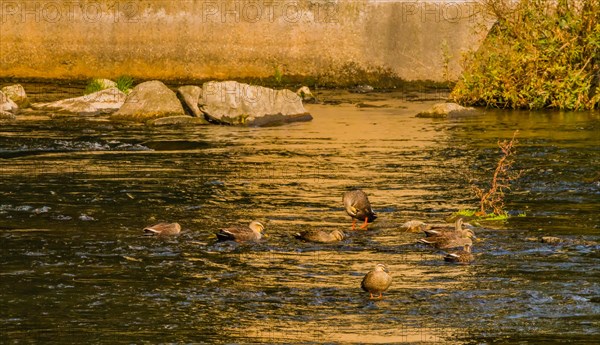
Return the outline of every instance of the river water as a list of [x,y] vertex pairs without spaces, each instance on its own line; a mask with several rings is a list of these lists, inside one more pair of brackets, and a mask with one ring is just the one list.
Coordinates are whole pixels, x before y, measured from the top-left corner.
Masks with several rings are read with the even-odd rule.
[[[484,111],[472,116],[443,119],[420,119],[413,116],[436,101],[421,94],[393,93],[358,95],[329,90],[319,95],[325,104],[307,105],[314,121],[270,128],[204,127],[150,127],[116,124],[98,118],[80,119],[35,112],[24,114],[21,121],[0,123],[0,291],[0,343],[431,343],[452,344],[495,343],[597,343],[600,339],[600,180],[600,114],[588,113]],[[468,176],[488,176],[499,156],[497,139],[508,139],[519,129],[516,168],[525,170],[507,200],[506,208],[515,218],[476,229],[475,262],[465,267],[443,263],[442,253],[414,243],[422,235],[404,232],[399,225],[413,218],[437,223],[454,211],[478,205],[470,191]],[[351,222],[341,205],[342,192],[355,186],[366,190],[379,217],[368,231],[350,231]],[[218,228],[255,220],[265,221],[269,238],[258,244],[216,243],[214,233]],[[388,264],[394,282],[381,301],[373,301],[359,288],[362,277],[379,262]],[[291,234],[304,229],[345,230],[349,236],[342,243],[327,245],[300,244]],[[143,227],[161,221],[178,221],[184,232],[174,239],[141,237]],[[557,236],[565,241],[554,246],[537,241],[542,236]],[[54,97],[39,91],[38,100]]]

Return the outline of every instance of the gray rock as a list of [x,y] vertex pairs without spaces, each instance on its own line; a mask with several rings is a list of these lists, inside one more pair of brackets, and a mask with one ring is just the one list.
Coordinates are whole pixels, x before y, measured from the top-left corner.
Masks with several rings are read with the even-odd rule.
[[186,114],[203,119],[206,124],[209,121],[204,120],[204,113],[202,113],[198,107],[198,102],[200,98],[202,93],[202,89],[197,86],[188,85],[190,86],[182,86],[177,89],[177,96],[181,102]]
[[0,111],[9,112],[13,113],[17,112],[19,108],[17,104],[3,92],[1,90],[0,93]]
[[3,120],[12,120],[16,119],[16,116],[13,114],[9,112],[3,111],[0,110],[0,121]]
[[204,118],[194,117],[187,115],[180,115],[178,116],[174,116],[164,117],[152,120],[147,123],[150,125],[156,126],[177,125],[204,125],[208,123]]
[[104,89],[115,88],[117,87],[117,83],[111,80],[107,79],[94,79],[93,82],[95,82],[101,86],[103,90]]
[[233,81],[208,82],[203,85],[202,97],[199,103],[199,107],[209,121],[222,124],[253,126],[267,126],[299,121],[310,121],[313,117],[305,111],[300,96],[289,90],[276,90],[259,86],[253,86]]
[[316,103],[317,101],[316,97],[312,94],[311,90],[306,86],[303,86],[297,90],[296,93],[301,99],[303,103]]
[[184,110],[181,103],[174,92],[160,81],[149,81],[136,85],[127,97],[124,104],[119,110],[112,114],[111,118],[116,119],[122,119],[140,121],[144,121],[156,118],[181,115],[184,115]]
[[439,103],[433,105],[431,109],[425,112],[422,112],[416,115],[416,117],[425,118],[444,118],[448,116],[463,115],[471,114],[476,112],[475,108],[469,107],[464,107],[458,104],[454,103]]
[[1,89],[0,90],[2,92],[9,98],[14,102],[21,108],[25,108],[30,105],[25,91],[23,87],[19,84],[13,84],[15,85],[6,86]]
[[51,110],[60,112],[73,113],[81,115],[94,115],[113,112],[119,109],[124,103],[127,96],[122,92],[116,88],[110,88],[79,97],[72,98],[46,103],[36,103],[32,104],[33,109],[46,110]]
[[558,244],[563,242],[563,239],[557,237],[551,236],[545,236],[541,237],[541,243],[552,244]]

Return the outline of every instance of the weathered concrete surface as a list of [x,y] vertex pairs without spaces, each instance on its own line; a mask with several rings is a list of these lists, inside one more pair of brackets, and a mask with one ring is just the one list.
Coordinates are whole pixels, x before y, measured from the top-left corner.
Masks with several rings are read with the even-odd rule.
[[79,78],[105,77],[110,78],[125,74],[140,79],[234,79],[282,75],[317,76],[333,82],[347,80],[366,71],[392,73],[409,80],[420,79],[442,80],[446,78],[456,79],[460,72],[459,62],[463,51],[477,47],[485,32],[474,33],[473,28],[481,19],[480,10],[475,1],[455,2],[387,0],[383,1],[328,0],[209,0],[165,1],[98,0],[92,1],[12,0],[0,2],[0,77]]

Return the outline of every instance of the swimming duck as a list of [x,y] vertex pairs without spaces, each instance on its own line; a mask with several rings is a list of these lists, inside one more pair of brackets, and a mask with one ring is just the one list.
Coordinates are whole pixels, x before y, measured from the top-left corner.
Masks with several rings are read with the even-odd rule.
[[424,227],[423,231],[427,237],[444,236],[453,236],[460,233],[463,237],[467,235],[468,231],[472,233],[472,230],[467,230],[463,229],[463,222],[462,218],[458,218],[455,223],[453,227],[445,224],[443,225],[431,225],[427,227]]
[[340,241],[344,239],[345,235],[341,230],[333,230],[332,232],[328,233],[322,230],[309,230],[294,234],[294,236],[298,239],[310,242],[323,243],[329,243],[336,242]]
[[474,258],[472,254],[471,253],[471,244],[465,244],[463,250],[451,253],[448,253],[444,258],[445,261],[450,262],[460,263],[463,264],[467,264],[474,260]]
[[382,264],[377,264],[374,269],[366,274],[361,283],[361,288],[365,291],[370,293],[370,299],[374,299],[373,294],[379,294],[378,299],[382,299],[382,293],[387,290],[390,286],[392,281],[392,277],[390,276],[386,265]]
[[421,243],[429,244],[439,249],[462,247],[467,244],[472,246],[472,238],[476,238],[473,231],[469,229],[462,229],[463,220],[460,218],[456,221],[454,230],[446,229],[436,229],[424,230],[426,237],[417,241]]
[[429,244],[438,249],[443,249],[461,247],[465,245],[472,245],[472,240],[470,239],[475,237],[471,230],[464,230],[468,233],[466,235],[458,234],[454,234],[434,236],[423,238],[418,240],[419,243]]
[[220,241],[227,241],[229,240],[239,242],[254,241],[258,241],[263,237],[264,225],[257,221],[253,221],[247,226],[237,226],[221,229],[216,233],[217,239]]
[[346,211],[353,219],[352,230],[355,230],[356,220],[365,220],[362,226],[359,227],[362,229],[366,229],[368,225],[368,222],[373,222],[377,218],[376,214],[372,211],[370,203],[366,194],[361,190],[351,190],[353,191],[348,191],[343,194],[343,203]]
[[176,223],[160,223],[147,227],[143,229],[145,236],[158,236],[175,235],[180,234],[181,228],[180,224]]

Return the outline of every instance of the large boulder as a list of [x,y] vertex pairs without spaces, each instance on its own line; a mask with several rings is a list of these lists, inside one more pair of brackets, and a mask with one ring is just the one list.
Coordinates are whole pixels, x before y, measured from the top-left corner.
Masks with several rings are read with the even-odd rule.
[[3,92],[1,90],[0,93],[0,111],[9,112],[13,113],[17,112],[19,108],[17,104]]
[[464,107],[458,104],[454,103],[439,103],[433,105],[428,111],[422,112],[416,115],[416,117],[427,118],[444,118],[448,116],[467,115],[475,113],[477,111],[471,107]]
[[149,81],[137,85],[127,97],[122,107],[116,112],[112,114],[112,118],[117,119],[123,119],[140,121],[144,121],[156,118],[181,115],[185,115],[182,105],[175,93],[160,81]]
[[289,90],[277,90],[230,81],[223,82],[206,82],[202,88],[202,97],[199,102],[199,107],[209,121],[222,124],[254,126],[267,126],[299,121],[310,121],[313,117],[305,111],[300,96]]
[[0,90],[2,92],[9,98],[14,102],[21,108],[25,108],[29,106],[29,101],[27,97],[26,93],[23,87],[19,84],[13,84],[15,85],[6,86],[1,89]]
[[113,112],[119,109],[124,103],[127,96],[122,92],[116,88],[110,88],[79,97],[72,98],[46,103],[36,103],[32,104],[33,109],[47,110],[51,110],[59,112],[72,113],[83,115],[94,115]]
[[182,86],[177,89],[177,96],[181,102],[185,112],[191,116],[197,117],[201,119],[206,123],[208,123],[204,118],[204,113],[201,112],[198,106],[198,102],[200,98],[202,93],[202,89],[200,87],[191,85]]

